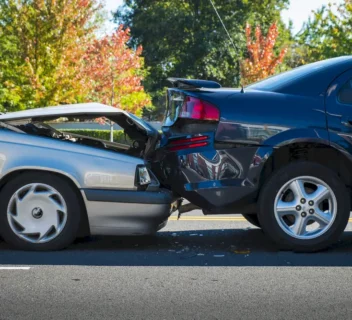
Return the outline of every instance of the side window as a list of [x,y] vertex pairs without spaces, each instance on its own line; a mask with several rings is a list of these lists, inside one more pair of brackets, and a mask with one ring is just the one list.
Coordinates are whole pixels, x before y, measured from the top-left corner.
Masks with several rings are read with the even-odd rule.
[[338,100],[339,102],[344,104],[348,104],[352,105],[352,79],[351,79],[347,81],[340,90],[338,94]]

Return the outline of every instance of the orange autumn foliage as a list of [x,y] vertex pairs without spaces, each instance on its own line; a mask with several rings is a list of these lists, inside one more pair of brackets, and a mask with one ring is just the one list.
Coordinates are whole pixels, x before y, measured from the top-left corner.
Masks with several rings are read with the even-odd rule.
[[130,112],[141,115],[143,107],[151,104],[150,97],[145,93],[142,85],[142,81],[145,75],[144,67],[144,61],[142,57],[142,48],[141,46],[134,50],[130,48],[126,45],[130,39],[129,29],[125,29],[121,26],[111,35],[107,35],[102,38],[94,40],[88,47],[85,54],[81,72],[82,78],[83,86],[87,92],[88,99],[121,108]]
[[266,78],[274,74],[278,65],[281,64],[287,51],[287,48],[282,49],[278,55],[275,54],[274,50],[277,38],[279,34],[277,24],[273,23],[269,29],[266,37],[262,35],[262,32],[259,25],[255,29],[255,38],[253,41],[251,35],[252,32],[251,27],[248,23],[245,30],[246,32],[248,58],[241,62],[240,70],[241,74],[241,82],[243,86]]
[[[67,103],[76,103],[82,89],[77,81],[80,71],[79,67],[87,45],[98,28],[95,17],[103,7],[99,0],[73,0],[66,3],[62,2],[37,0],[27,3],[23,0],[17,2],[13,8],[14,12],[19,19],[17,29],[18,35],[21,39],[20,46],[23,53],[25,64],[23,70],[30,85],[22,88],[30,88],[32,97],[30,103],[27,103],[27,107],[34,107]],[[22,96],[27,95],[23,92]]]

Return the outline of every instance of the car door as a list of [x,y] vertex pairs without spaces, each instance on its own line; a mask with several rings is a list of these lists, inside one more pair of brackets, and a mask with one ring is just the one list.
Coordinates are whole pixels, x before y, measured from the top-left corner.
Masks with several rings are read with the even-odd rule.
[[335,79],[328,88],[326,96],[326,108],[328,131],[329,129],[330,142],[337,147],[345,149],[352,155],[352,70],[348,70]]

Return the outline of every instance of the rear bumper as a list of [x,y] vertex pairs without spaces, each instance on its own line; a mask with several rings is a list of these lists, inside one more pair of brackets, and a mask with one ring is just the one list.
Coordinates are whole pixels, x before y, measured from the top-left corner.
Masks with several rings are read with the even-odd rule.
[[167,220],[172,212],[172,204],[177,200],[170,191],[162,189],[154,192],[146,191],[103,190],[99,189],[82,189],[82,194],[86,205],[91,234],[108,235],[142,235],[154,233],[167,224]]
[[252,212],[256,210],[256,203],[258,192],[258,187],[259,175],[253,172],[257,169],[251,166],[257,147],[241,147],[237,148],[218,150],[209,148],[201,152],[197,150],[184,151],[178,152],[168,152],[165,150],[160,150],[153,167],[153,171],[161,183],[189,201],[210,213],[241,213]]

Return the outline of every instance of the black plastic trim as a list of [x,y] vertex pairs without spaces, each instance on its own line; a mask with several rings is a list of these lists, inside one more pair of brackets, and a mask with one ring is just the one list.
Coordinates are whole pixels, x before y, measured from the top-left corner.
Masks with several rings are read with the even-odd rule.
[[88,189],[82,189],[84,192],[88,201],[108,202],[125,203],[131,203],[154,204],[171,204],[173,201],[172,193],[166,190],[162,190],[153,192],[147,191],[139,191],[117,190]]

